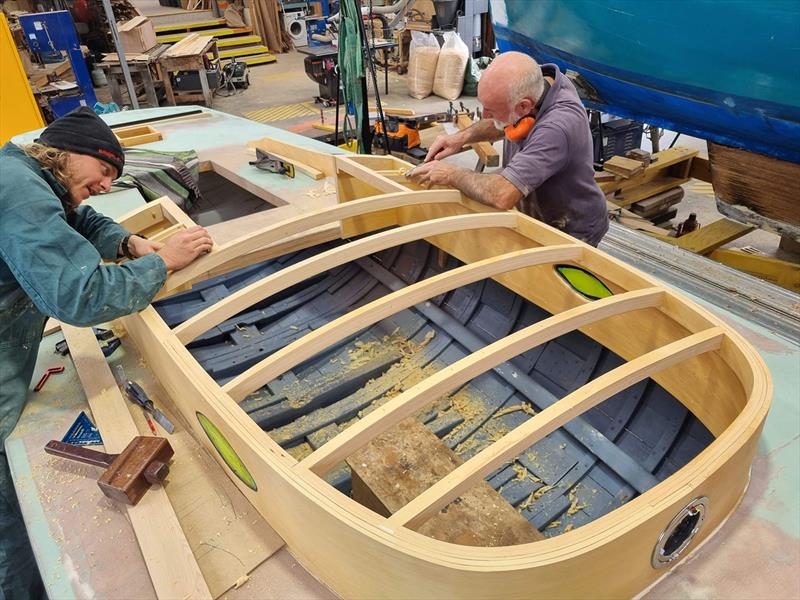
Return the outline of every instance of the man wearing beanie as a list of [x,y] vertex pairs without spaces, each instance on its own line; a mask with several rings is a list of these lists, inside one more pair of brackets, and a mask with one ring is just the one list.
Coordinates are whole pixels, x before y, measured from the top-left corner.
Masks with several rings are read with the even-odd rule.
[[[88,107],[82,107],[49,125],[34,143],[20,147],[8,142],[0,151],[0,598],[21,599],[44,597],[43,588],[25,530],[7,464],[4,443],[16,424],[25,404],[45,322],[48,316],[76,326],[93,326],[145,308],[162,286],[169,271],[181,269],[212,248],[212,240],[200,226],[179,232],[162,244],[132,235],[118,224],[81,203],[90,196],[110,190],[111,182],[121,175],[125,159],[123,150],[110,128]],[[100,264],[122,258],[130,258],[123,264]]]

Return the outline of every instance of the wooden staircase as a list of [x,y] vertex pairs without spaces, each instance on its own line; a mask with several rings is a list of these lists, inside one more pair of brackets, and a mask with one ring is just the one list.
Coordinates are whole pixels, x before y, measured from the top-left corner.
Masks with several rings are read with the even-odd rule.
[[155,27],[158,42],[168,44],[176,43],[192,33],[214,36],[217,40],[217,45],[221,60],[234,59],[239,62],[244,62],[250,66],[275,62],[276,58],[262,42],[261,37],[253,33],[252,27],[241,27],[235,28],[227,27],[224,19],[206,19],[201,21],[177,23],[159,25]]

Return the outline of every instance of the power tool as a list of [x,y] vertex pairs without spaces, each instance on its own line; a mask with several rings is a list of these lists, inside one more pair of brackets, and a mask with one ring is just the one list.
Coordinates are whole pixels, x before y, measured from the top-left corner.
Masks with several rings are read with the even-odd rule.
[[385,149],[386,139],[388,137],[389,152],[402,152],[418,160],[423,160],[427,154],[427,149],[420,147],[420,141],[419,130],[424,127],[433,123],[448,120],[448,113],[433,113],[428,115],[404,117],[389,115],[385,116],[386,130],[386,137],[384,134],[382,122],[377,120],[374,126],[373,144],[378,148]]
[[244,62],[237,61],[234,57],[231,62],[227,63],[222,70],[225,78],[225,82],[233,87],[248,88],[250,84],[249,79],[249,66]]

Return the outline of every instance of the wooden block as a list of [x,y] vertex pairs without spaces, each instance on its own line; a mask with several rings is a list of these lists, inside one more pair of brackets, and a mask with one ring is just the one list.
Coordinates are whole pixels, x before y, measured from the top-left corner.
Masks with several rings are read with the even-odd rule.
[[[494,167],[499,166],[500,161],[498,152],[494,148],[492,144],[488,142],[481,142],[469,145],[478,155],[482,163],[488,167]],[[473,121],[468,115],[460,114],[457,119],[457,125],[460,130],[466,129],[472,125]]]
[[[391,515],[461,464],[459,457],[422,424],[410,417],[379,437],[346,460],[353,473],[353,499],[384,516]],[[463,545],[492,547],[519,544],[544,539],[543,535],[537,530],[486,482],[482,481],[418,528],[420,533],[440,540]]]
[[617,175],[610,172],[600,171],[594,173],[594,178],[597,183],[612,182],[617,181]]
[[630,159],[640,161],[646,168],[651,162],[651,153],[645,150],[637,148],[628,151],[625,155],[625,157]]
[[752,231],[756,227],[737,222],[723,217],[711,224],[700,228],[675,240],[675,244],[686,249],[699,254],[707,254],[736,239]]
[[156,129],[149,125],[139,125],[129,127],[117,128],[113,130],[115,135],[123,147],[130,147],[146,143],[154,142],[163,139],[162,134]]
[[675,187],[663,192],[661,192],[631,205],[630,209],[637,214],[648,217],[659,213],[676,204],[681,202],[684,192],[682,187]]
[[645,165],[640,161],[627,158],[620,156],[615,156],[604,163],[603,167],[605,171],[618,175],[626,179],[628,179],[644,171]]

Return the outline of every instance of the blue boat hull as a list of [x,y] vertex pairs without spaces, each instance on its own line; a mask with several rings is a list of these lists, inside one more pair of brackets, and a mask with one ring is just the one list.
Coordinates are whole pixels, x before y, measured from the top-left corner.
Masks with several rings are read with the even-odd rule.
[[517,50],[531,55],[541,63],[553,62],[563,70],[576,70],[595,91],[600,100],[586,100],[587,106],[720,143],[800,163],[800,2],[768,1],[757,3],[740,3],[700,0],[693,2],[652,2],[617,0],[601,3],[588,0],[492,0],[491,9],[498,45],[501,51]]

